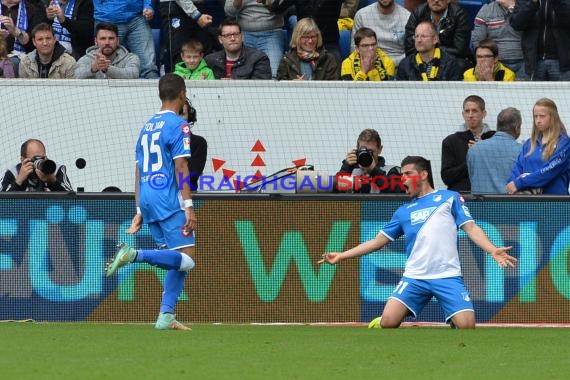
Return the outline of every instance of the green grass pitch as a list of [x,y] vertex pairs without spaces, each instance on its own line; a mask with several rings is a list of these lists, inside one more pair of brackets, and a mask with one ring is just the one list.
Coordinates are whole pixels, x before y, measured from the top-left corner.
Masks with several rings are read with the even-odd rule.
[[133,324],[45,323],[0,323],[0,379],[122,379],[272,379],[494,379],[570,379],[570,328],[479,328],[470,332],[434,327],[408,327],[395,330],[370,330],[364,327],[342,326],[272,325],[193,325],[193,331],[156,331],[152,325]]

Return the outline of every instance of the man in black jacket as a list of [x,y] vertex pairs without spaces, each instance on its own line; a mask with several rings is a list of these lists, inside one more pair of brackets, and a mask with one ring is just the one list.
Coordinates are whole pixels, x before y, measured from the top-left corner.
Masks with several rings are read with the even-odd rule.
[[216,79],[271,79],[272,76],[269,59],[266,54],[256,49],[246,47],[243,43],[243,35],[240,27],[238,23],[235,19],[226,19],[221,24],[219,28],[219,40],[223,47],[223,50],[209,54],[204,59],[207,64],[212,70]]
[[414,37],[415,53],[407,56],[399,64],[396,75],[396,80],[423,81],[460,81],[463,77],[458,65],[457,60],[438,47],[438,38],[435,25],[430,21],[422,21],[416,26]]
[[492,136],[493,131],[488,130],[483,121],[487,114],[484,99],[476,95],[471,95],[464,99],[462,115],[465,121],[464,130],[452,134],[446,137],[442,142],[441,175],[443,181],[449,190],[453,190],[459,192],[471,192],[471,185],[467,165],[467,153],[470,148],[479,141]]
[[[380,155],[383,148],[379,134],[375,129],[364,129],[359,135],[357,141],[357,148],[348,152],[336,177],[338,184],[334,191],[354,193],[376,194],[383,193],[404,193],[403,180],[398,166],[386,166],[384,157]],[[339,177],[345,177],[341,180]]]
[[412,11],[406,25],[405,40],[405,47],[406,55],[412,55],[416,53],[414,41],[414,36],[417,25],[423,21],[431,21],[436,27],[439,43],[439,47],[446,53],[456,58],[458,62],[460,74],[471,67],[473,63],[469,48],[471,26],[466,13],[459,5],[451,3],[451,0],[427,0],[427,3],[421,5]]
[[532,80],[541,81],[570,81],[570,30],[569,26],[570,16],[570,0],[518,0],[515,6],[508,10],[513,13],[509,19],[513,29],[523,31],[521,43],[525,62],[525,70]]
[[34,139],[29,139],[22,144],[21,149],[21,162],[11,169],[8,169],[0,179],[0,191],[73,191],[72,186],[66,173],[66,169],[64,165],[58,165],[51,160],[47,159],[45,146],[40,140]]

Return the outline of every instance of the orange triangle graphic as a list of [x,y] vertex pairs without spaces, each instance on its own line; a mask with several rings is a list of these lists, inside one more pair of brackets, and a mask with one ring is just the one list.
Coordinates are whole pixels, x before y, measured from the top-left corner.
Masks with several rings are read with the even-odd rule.
[[217,172],[226,162],[227,161],[215,158],[212,158],[212,160],[214,172]]
[[293,165],[298,166],[302,166],[306,164],[306,158],[303,158],[295,160],[292,161]]
[[241,181],[233,180],[234,188],[236,193],[241,191],[240,190],[245,186],[245,183]]
[[229,180],[230,179],[236,174],[236,171],[235,171],[228,169],[222,169],[223,177]]
[[254,145],[251,149],[251,152],[266,152],[266,150],[264,146],[261,142],[260,140],[257,140]]
[[251,164],[251,166],[266,166],[265,162],[263,160],[259,154],[255,157],[255,158]]

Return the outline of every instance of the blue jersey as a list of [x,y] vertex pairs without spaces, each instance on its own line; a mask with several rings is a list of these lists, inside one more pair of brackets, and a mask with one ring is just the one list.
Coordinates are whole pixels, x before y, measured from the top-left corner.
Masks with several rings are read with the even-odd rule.
[[473,221],[468,209],[464,204],[463,198],[457,192],[446,190],[436,190],[399,207],[388,224],[380,232],[392,241],[405,234],[407,260],[403,276],[418,279],[430,279],[462,276],[461,271],[457,246],[457,230],[464,224]]
[[174,159],[184,157],[190,157],[190,128],[187,122],[171,111],[161,111],[154,115],[142,128],[136,146],[136,160],[140,175],[139,186],[139,203],[144,221],[148,223],[163,220],[183,208],[177,179],[180,174],[176,173]]

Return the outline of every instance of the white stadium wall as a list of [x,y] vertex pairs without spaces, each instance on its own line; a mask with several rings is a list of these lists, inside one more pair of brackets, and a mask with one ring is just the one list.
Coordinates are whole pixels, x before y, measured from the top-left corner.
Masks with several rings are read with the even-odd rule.
[[[463,98],[472,94],[480,95],[486,100],[488,114],[486,121],[494,130],[498,111],[510,106],[520,109],[523,116],[523,130],[520,141],[529,137],[532,120],[532,105],[540,97],[549,97],[557,103],[563,121],[570,124],[570,85],[566,83],[429,83],[407,82],[365,83],[340,82],[188,81],[188,95],[198,112],[198,121],[193,131],[208,140],[208,161],[204,173],[213,177],[214,188],[219,187],[223,173],[244,177],[259,172],[266,175],[292,165],[294,160],[300,160],[313,165],[320,172],[333,174],[338,170],[347,151],[355,146],[357,136],[363,128],[376,128],[381,134],[387,164],[397,164],[407,155],[421,155],[431,159],[437,186],[443,186],[439,175],[441,156],[441,141],[447,135],[458,130],[463,122],[461,114]],[[4,169],[18,163],[20,143],[29,138],[39,138],[46,143],[49,158],[66,165],[74,188],[83,188],[87,192],[97,192],[108,186],[116,186],[125,191],[133,191],[134,147],[138,133],[143,124],[160,107],[156,80],[113,81],[75,80],[2,80],[0,88],[2,107],[0,164]],[[86,159],[86,168],[78,169],[74,163],[80,158]],[[265,151],[251,149],[259,142]],[[213,158],[222,166],[214,170]]]

